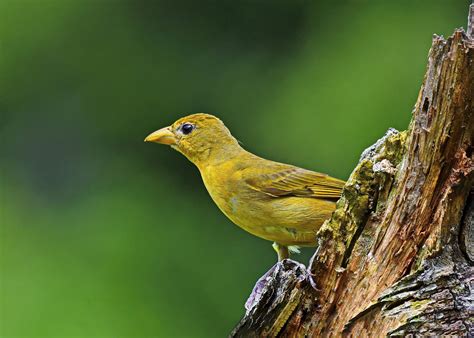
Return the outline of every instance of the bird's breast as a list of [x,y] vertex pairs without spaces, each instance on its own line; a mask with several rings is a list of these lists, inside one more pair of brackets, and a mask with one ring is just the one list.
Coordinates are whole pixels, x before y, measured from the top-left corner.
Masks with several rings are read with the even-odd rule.
[[225,173],[231,169],[225,167],[217,169],[208,169],[201,172],[204,184],[211,197],[224,214],[234,221],[236,214],[238,214],[242,206],[241,199],[242,195],[239,191],[238,182],[232,178],[230,173]]

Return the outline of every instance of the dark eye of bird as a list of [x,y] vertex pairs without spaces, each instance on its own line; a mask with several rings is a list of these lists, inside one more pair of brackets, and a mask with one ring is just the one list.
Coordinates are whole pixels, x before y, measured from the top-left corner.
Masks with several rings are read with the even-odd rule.
[[182,133],[186,135],[192,132],[195,127],[193,127],[195,126],[189,123],[186,123],[182,125],[181,128]]

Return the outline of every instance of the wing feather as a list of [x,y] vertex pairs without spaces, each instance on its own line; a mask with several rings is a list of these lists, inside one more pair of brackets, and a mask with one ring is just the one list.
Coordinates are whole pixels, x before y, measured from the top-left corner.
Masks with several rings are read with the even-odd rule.
[[296,167],[288,166],[288,168],[284,168],[275,172],[265,173],[248,178],[244,181],[253,189],[274,197],[293,196],[321,198],[326,199],[339,199],[345,182],[322,173],[315,172]]

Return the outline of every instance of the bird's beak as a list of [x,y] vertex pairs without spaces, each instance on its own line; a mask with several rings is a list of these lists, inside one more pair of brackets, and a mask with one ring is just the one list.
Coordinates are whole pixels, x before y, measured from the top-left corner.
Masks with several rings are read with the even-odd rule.
[[147,142],[153,142],[168,145],[176,145],[176,138],[169,127],[165,127],[158,130],[150,134],[146,137],[144,141]]

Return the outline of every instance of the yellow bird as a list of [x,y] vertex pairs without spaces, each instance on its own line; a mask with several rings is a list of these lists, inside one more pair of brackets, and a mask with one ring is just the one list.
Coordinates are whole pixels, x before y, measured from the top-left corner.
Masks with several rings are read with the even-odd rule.
[[298,167],[261,158],[243,149],[221,120],[209,114],[199,113],[181,118],[170,126],[157,130],[146,137],[145,142],[154,142],[168,145],[180,152],[198,167],[205,185],[210,195],[221,211],[234,223],[255,236],[274,242],[273,247],[278,254],[278,261],[289,257],[289,251],[297,251],[297,246],[315,246],[315,234],[325,220],[331,216],[345,182],[327,175],[303,169]]

